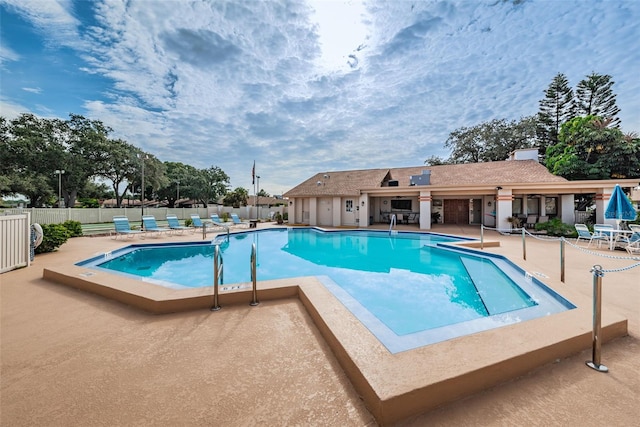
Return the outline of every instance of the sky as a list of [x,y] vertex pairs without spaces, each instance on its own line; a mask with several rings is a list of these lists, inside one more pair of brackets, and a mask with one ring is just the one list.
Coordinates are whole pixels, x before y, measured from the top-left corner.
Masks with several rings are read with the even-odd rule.
[[217,166],[230,176],[230,188],[245,187],[253,195],[252,168],[254,160],[261,190],[279,195],[319,172],[422,165],[431,156],[449,157],[450,151],[444,145],[451,131],[497,119],[515,120],[537,113],[544,92],[558,72],[565,74],[573,88],[591,72],[612,75],[623,132],[640,132],[640,0],[545,0],[345,1],[37,0],[0,0],[0,115],[10,119],[27,112],[41,117],[68,119],[71,113],[100,121],[113,129],[110,138],[121,138],[164,161],[181,162],[200,169]]

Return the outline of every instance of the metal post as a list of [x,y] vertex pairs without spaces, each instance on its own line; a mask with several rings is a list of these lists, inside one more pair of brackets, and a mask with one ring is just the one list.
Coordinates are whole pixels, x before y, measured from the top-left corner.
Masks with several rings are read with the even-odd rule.
[[142,163],[141,170],[141,175],[142,173],[141,180],[141,229],[145,228],[144,227],[144,223],[142,219],[143,216],[144,218],[144,203],[145,199],[144,195],[145,191],[144,182],[145,174],[144,170],[145,166],[145,160],[149,156],[145,154],[139,154]]
[[63,170],[55,170],[54,173],[58,175],[58,208],[61,208],[61,175],[65,173],[65,171]]
[[525,228],[522,228],[522,238],[523,256],[523,260],[526,260],[526,232]]
[[219,259],[221,259],[219,245],[216,245],[214,252],[214,295],[213,304],[210,310],[213,311],[217,311],[221,309],[218,302],[219,292],[219,287],[220,271],[223,267],[219,263]]
[[483,250],[484,244],[484,225],[482,224],[481,223],[480,241],[480,246],[481,250]]
[[593,274],[593,324],[592,341],[593,345],[592,352],[592,361],[585,362],[587,366],[599,372],[608,372],[608,368],[605,366],[600,364],[600,358],[601,342],[600,338],[601,330],[601,298],[602,278],[604,274],[600,265],[595,265],[591,271]]
[[257,252],[255,243],[252,244],[251,259],[250,261],[251,265],[251,270],[252,286],[253,284],[252,291],[252,300],[250,304],[252,306],[257,306],[259,303],[257,296],[257,276],[256,272],[257,258]]
[[565,283],[565,241],[564,237],[561,237],[560,242],[560,258],[561,278],[561,282]]

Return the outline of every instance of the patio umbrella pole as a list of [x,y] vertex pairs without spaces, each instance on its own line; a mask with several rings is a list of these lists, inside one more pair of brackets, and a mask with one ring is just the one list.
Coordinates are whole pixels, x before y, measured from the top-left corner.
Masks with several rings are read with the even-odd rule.
[[608,368],[604,365],[600,364],[601,359],[600,358],[601,342],[600,338],[601,328],[601,296],[602,278],[604,274],[600,265],[594,265],[592,270],[593,274],[593,291],[594,295],[593,306],[593,327],[592,340],[593,344],[592,355],[592,361],[585,362],[587,366],[599,372],[608,372]]

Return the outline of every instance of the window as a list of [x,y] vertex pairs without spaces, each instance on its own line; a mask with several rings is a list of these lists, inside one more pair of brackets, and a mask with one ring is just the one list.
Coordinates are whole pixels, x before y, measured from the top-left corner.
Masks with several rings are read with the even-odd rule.
[[345,205],[345,211],[348,212],[353,212],[353,200],[346,200]]
[[513,215],[522,214],[522,198],[514,198],[512,201],[512,213]]
[[400,210],[411,211],[412,209],[412,200],[402,200],[392,199],[391,202],[391,208],[394,210]]
[[546,197],[545,200],[545,214],[553,216],[557,215],[557,197]]

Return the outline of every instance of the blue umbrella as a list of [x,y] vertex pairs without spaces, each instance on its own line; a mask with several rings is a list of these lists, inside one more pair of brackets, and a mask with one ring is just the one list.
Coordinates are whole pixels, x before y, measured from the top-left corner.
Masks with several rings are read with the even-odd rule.
[[610,219],[615,219],[619,221],[622,220],[627,220],[631,221],[636,219],[637,212],[622,190],[620,186],[616,184],[616,185],[606,208],[605,213],[605,218]]

